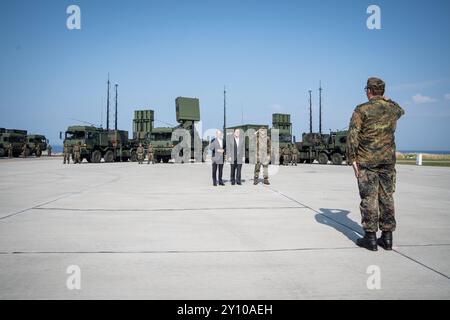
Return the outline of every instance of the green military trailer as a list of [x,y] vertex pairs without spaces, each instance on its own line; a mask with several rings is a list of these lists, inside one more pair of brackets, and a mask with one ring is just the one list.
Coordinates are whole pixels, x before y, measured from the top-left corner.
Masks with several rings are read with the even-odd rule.
[[29,150],[29,155],[36,155],[36,157],[40,157],[42,154],[42,152],[47,150],[48,141],[44,135],[32,134],[34,135],[28,135],[26,136],[26,140]]
[[335,165],[342,165],[346,159],[346,144],[348,131],[336,131],[329,134],[311,133],[304,133],[302,136],[302,142],[295,143],[299,152],[299,161],[302,163],[313,163],[316,161],[320,164],[327,164],[330,162]]
[[70,126],[65,133],[64,145],[68,146],[72,150],[75,145],[80,144],[81,146],[81,161],[85,159],[89,162],[96,163],[100,163],[102,159],[106,162],[128,161],[132,156],[136,154],[136,146],[131,143],[128,137],[128,131],[118,130],[105,130],[105,129],[92,126]]
[[[10,144],[12,148],[12,153],[13,157],[18,157],[22,152],[23,145],[26,143],[26,139],[27,131],[23,130],[11,129],[0,128],[0,157],[7,157]],[[27,148],[27,150],[27,155],[29,152]]]

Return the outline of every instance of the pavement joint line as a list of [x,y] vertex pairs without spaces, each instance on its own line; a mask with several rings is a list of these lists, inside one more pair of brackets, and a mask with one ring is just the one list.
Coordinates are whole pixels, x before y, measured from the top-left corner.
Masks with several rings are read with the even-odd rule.
[[450,280],[450,277],[443,273],[421,262],[401,252],[396,249],[393,250],[393,251],[407,259],[408,259],[430,270]]
[[[291,197],[288,196],[272,187],[265,187],[268,189],[279,194],[292,201],[298,204],[302,205],[316,213],[325,217],[346,228],[362,236],[359,231],[355,230],[352,228],[336,220],[321,212],[316,210],[311,207],[304,204]],[[417,260],[405,254],[398,251],[397,249],[392,250],[401,256],[435,273],[444,277],[450,281],[450,277],[443,273]]]
[[37,254],[211,254],[234,253],[263,253],[290,252],[313,251],[347,250],[354,250],[359,249],[354,247],[340,247],[320,248],[316,248],[312,247],[310,248],[302,248],[280,249],[267,249],[245,250],[163,250],[159,251],[155,250],[129,251],[110,251],[106,250],[92,251],[17,251],[5,252],[7,251],[0,252],[0,255],[14,255]]
[[176,211],[204,211],[243,210],[266,210],[289,209],[308,209],[307,207],[295,206],[271,207],[225,207],[203,208],[167,208],[145,209],[126,209],[128,208],[120,209],[94,208],[68,208],[48,207],[44,207],[40,206],[38,207],[30,208],[29,210],[67,211],[90,212],[153,212]]
[[20,214],[22,214],[35,209],[38,209],[43,206],[48,204],[53,203],[62,199],[67,198],[76,194],[81,194],[93,188],[96,188],[109,183],[117,182],[121,177],[117,175],[114,178],[109,181],[104,182],[100,184],[92,186],[82,190],[82,191],[71,192],[57,198],[35,206],[25,209],[19,211],[2,217],[0,217],[0,221],[2,221]]

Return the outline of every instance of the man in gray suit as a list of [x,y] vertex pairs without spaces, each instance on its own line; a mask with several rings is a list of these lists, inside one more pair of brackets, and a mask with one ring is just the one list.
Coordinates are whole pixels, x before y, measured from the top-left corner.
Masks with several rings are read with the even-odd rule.
[[[225,186],[222,179],[224,159],[224,153],[225,151],[222,131],[217,130],[216,134],[216,138],[212,141],[210,145],[210,149],[212,152],[212,171],[213,185],[217,187],[217,180],[221,186]],[[218,171],[218,180],[217,177],[217,169]]]
[[234,185],[236,184],[241,185],[241,173],[243,161],[243,158],[245,154],[245,138],[241,138],[241,133],[240,129],[235,129],[233,134],[228,138],[227,136],[227,150],[229,150],[227,153],[230,161],[231,167],[231,184]]

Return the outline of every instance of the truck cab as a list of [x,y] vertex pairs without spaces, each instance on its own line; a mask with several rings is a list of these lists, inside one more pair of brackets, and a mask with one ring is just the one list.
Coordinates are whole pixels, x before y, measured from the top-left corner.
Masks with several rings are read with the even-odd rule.
[[22,148],[26,140],[26,131],[21,130],[9,129],[3,129],[3,127],[0,131],[0,157],[4,157],[7,156],[8,149],[10,144],[12,147],[14,157],[18,157],[22,152]]

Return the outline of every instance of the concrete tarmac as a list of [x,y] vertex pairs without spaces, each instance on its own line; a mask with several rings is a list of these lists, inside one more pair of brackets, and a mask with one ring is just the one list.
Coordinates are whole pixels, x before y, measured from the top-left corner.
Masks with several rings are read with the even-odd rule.
[[[361,234],[358,190],[351,168],[344,166],[300,165],[296,167],[280,167],[271,178],[271,186],[253,185],[253,165],[243,165],[243,186],[212,187],[210,164],[163,164],[153,165],[130,163],[63,165],[61,158],[24,159],[0,159],[0,299],[331,299],[450,299],[450,168],[398,166],[396,202],[398,230],[395,234],[395,251],[370,252],[357,247],[354,242]],[[81,289],[69,290],[67,281],[72,275],[66,271],[72,264],[79,267]],[[224,178],[229,181],[229,165],[225,165]]]

